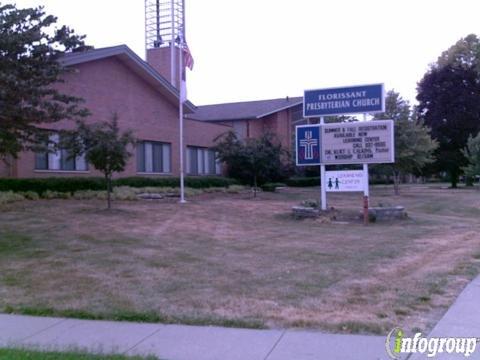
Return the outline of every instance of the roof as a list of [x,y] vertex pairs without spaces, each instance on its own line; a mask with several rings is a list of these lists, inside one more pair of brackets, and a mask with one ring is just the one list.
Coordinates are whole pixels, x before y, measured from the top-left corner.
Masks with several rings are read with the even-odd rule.
[[[178,105],[179,101],[179,91],[167,80],[162,76],[152,67],[142,59],[126,45],[117,46],[95,49],[82,52],[74,52],[65,54],[60,61],[64,66],[71,66],[102,59],[110,57],[116,57],[133,71],[156,89],[163,95],[173,104]],[[184,107],[187,113],[195,111],[195,107],[191,102],[187,101]]]
[[193,114],[189,114],[188,118],[205,121],[218,121],[235,120],[258,119],[303,103],[303,97],[296,97],[290,98],[285,98],[255,101],[228,103],[210,105],[198,106]]

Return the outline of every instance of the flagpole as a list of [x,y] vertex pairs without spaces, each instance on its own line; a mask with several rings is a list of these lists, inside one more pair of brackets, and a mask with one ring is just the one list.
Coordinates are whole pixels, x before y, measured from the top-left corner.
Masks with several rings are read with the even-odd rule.
[[184,37],[183,28],[178,30],[180,30],[179,59],[179,75],[178,79],[179,91],[179,109],[180,137],[179,141],[180,147],[180,203],[186,203],[185,197],[184,180],[184,137],[183,135],[184,121],[183,104],[186,97],[185,93],[184,74],[185,71],[183,61],[183,57]]

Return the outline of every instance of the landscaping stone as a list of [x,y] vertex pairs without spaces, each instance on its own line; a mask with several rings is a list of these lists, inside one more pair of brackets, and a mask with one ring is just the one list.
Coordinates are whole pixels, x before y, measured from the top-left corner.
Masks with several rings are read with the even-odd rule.
[[404,206],[395,206],[393,207],[375,207],[369,208],[369,216],[377,220],[390,220],[403,219],[407,217]]
[[294,217],[298,219],[307,218],[315,218],[319,216],[319,210],[315,208],[311,207],[297,206],[293,206],[292,209]]
[[140,193],[142,194],[138,194],[137,197],[144,200],[159,200],[164,198],[165,197],[161,194],[155,193]]

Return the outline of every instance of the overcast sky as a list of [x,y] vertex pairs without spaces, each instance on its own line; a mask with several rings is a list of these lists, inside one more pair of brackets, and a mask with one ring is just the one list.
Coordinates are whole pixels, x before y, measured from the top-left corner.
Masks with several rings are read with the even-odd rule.
[[[459,39],[471,33],[480,34],[480,0],[396,0],[289,0],[186,0],[186,35],[195,61],[195,67],[188,75],[188,98],[197,105],[303,95],[303,89],[321,88],[384,82],[387,90],[393,88],[413,102],[416,94],[416,85],[432,62],[445,50]],[[19,7],[44,5],[47,11],[59,17],[59,23],[70,25],[78,33],[86,34],[88,43],[98,47],[126,44],[144,59],[144,0],[29,0],[7,1],[2,2],[16,2]]]

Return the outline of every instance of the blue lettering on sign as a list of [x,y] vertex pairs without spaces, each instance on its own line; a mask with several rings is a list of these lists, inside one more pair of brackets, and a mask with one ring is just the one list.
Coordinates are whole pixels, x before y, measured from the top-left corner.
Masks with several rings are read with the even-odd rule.
[[384,112],[384,89],[383,84],[376,84],[372,85],[367,85],[339,88],[308,90],[304,91],[304,117],[313,117],[357,113],[373,113]]
[[320,135],[320,129],[319,125],[303,125],[296,127],[296,160],[297,166],[303,166],[320,165],[320,150],[321,146]]

